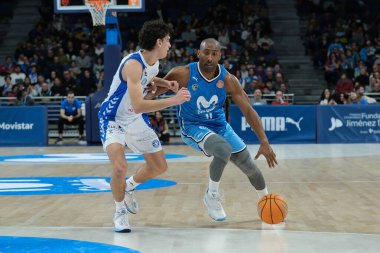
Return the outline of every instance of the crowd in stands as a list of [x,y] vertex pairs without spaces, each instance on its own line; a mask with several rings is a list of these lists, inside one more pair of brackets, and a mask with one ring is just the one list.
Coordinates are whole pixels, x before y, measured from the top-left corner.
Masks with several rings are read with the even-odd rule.
[[307,30],[304,39],[305,41],[306,53],[312,56],[315,67],[324,71],[325,78],[327,85],[327,89],[323,91],[321,98],[321,103],[337,104],[354,103],[365,104],[374,102],[374,100],[364,95],[364,92],[371,93],[380,93],[380,6],[377,1],[371,0],[334,1],[328,0],[313,1],[309,0],[298,0],[298,10],[301,17],[308,20]]
[[[152,1],[146,1],[146,13],[139,13],[119,14],[119,24],[123,39],[122,52],[123,56],[138,50],[137,41],[139,27],[146,19],[161,18],[172,26],[174,33],[172,37],[172,48],[167,58],[160,62],[160,76],[164,75],[172,68],[179,65],[184,65],[196,59],[196,52],[202,40],[208,37],[213,37],[219,40],[222,46],[222,58],[221,62],[229,72],[236,75],[247,93],[254,94],[255,89],[259,89],[263,94],[274,94],[278,89],[287,94],[288,88],[274,49],[275,44],[270,37],[272,31],[268,15],[268,10],[265,0],[249,1],[210,1],[206,3],[199,1],[189,2],[184,10],[179,12],[173,0]],[[7,57],[0,65],[0,96],[7,97],[17,97],[19,102],[24,95],[31,98],[42,96],[65,96],[70,89],[78,96],[89,96],[101,88],[103,84],[104,69],[103,60],[105,37],[105,29],[93,30],[90,15],[67,14],[63,15],[53,14],[52,1],[43,0],[43,5],[40,10],[41,20],[29,34],[27,41],[20,42],[14,54]]]

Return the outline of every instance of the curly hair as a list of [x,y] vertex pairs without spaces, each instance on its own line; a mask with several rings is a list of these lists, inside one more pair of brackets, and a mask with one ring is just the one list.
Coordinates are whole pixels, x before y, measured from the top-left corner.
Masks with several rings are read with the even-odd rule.
[[143,25],[142,29],[140,30],[139,37],[139,44],[141,48],[150,51],[155,47],[157,39],[162,39],[166,36],[171,34],[171,30],[170,26],[165,23],[161,20],[153,20],[149,21],[146,21]]

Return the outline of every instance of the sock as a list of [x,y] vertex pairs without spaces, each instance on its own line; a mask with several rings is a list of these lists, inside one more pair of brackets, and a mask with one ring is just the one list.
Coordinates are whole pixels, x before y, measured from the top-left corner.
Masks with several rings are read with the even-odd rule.
[[125,206],[124,201],[119,202],[115,201],[116,207],[116,211],[121,209],[125,208]]
[[219,183],[221,182],[216,182],[210,179],[209,180],[209,185],[208,189],[210,193],[211,192],[217,193],[219,188]]
[[131,177],[127,179],[126,184],[126,189],[127,193],[129,191],[133,191],[140,183],[135,182],[133,178],[133,176],[131,176]]
[[264,189],[260,190],[256,190],[257,193],[260,199],[264,196],[268,194],[268,191],[266,186]]

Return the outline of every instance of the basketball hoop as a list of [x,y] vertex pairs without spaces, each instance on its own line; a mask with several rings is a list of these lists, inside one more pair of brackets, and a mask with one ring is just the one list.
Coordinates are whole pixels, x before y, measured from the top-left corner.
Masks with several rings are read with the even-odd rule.
[[105,19],[106,13],[108,8],[111,4],[109,0],[86,0],[85,3],[91,14],[94,27],[95,26],[104,26],[105,24]]

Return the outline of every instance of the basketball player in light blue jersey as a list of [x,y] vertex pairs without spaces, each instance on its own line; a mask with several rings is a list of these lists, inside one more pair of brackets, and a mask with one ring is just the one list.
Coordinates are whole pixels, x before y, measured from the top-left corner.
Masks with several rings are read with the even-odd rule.
[[[218,64],[221,58],[221,50],[219,42],[211,38],[202,41],[198,54],[199,62],[194,62],[187,65],[173,68],[163,79],[177,81],[181,87],[187,87],[191,95],[190,101],[179,105],[177,114],[181,130],[181,137],[185,143],[208,156],[214,156],[210,166],[210,174],[209,185],[204,197],[204,202],[208,210],[209,217],[217,221],[222,221],[226,219],[226,214],[221,204],[219,193],[219,183],[224,169],[229,159],[246,174],[260,197],[268,194],[265,182],[261,172],[255,164],[245,144],[226,121],[225,114],[223,107],[226,99],[226,94],[230,94],[233,100],[239,107],[247,121],[260,140],[260,146],[255,158],[264,155],[270,168],[277,164],[276,156],[270,146],[258,115],[251,105],[247,96],[236,77],[228,72],[222,65]],[[165,88],[157,90],[157,95],[165,92]]]
[[[178,83],[174,81],[167,81],[156,77],[159,71],[159,59],[165,58],[170,47],[170,26],[158,20],[145,22],[139,34],[139,43],[142,49],[123,58],[115,74],[107,97],[103,102],[98,114],[99,120],[100,135],[104,149],[107,153],[112,165],[111,187],[116,206],[114,221],[116,232],[131,232],[127,213],[134,213],[138,212],[138,206],[132,191],[141,183],[159,175],[167,170],[167,165],[159,139],[149,122],[148,117],[145,113],[164,109],[164,108],[180,104],[190,99],[190,94],[186,88],[178,89]],[[127,163],[125,156],[125,149],[126,145],[136,153],[142,153],[146,161],[146,165],[126,181]],[[153,101],[143,99],[150,89],[148,85],[152,82],[159,87],[165,87],[178,93],[174,96],[166,99]]]

